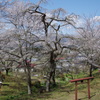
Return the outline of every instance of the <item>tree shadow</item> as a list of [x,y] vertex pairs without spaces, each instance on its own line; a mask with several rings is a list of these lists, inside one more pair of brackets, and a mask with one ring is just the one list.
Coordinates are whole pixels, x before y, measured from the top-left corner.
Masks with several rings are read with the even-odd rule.
[[74,89],[70,89],[69,87],[60,87],[59,93],[60,92],[66,92],[70,94],[72,92],[74,92]]
[[38,95],[38,99],[44,98],[42,99],[51,98],[51,93],[49,92],[47,93],[42,93]]
[[[84,98],[77,99],[80,100],[84,100],[88,99],[88,97],[84,97]],[[96,94],[92,95],[90,99],[88,100],[91,100],[95,95]]]

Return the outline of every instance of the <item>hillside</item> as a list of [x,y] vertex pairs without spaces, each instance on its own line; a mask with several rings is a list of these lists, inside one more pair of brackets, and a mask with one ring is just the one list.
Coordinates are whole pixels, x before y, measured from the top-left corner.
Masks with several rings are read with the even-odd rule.
[[[19,78],[15,78],[17,77],[15,76],[12,77],[10,74],[10,76],[6,76],[6,78],[3,84],[5,84],[5,85],[1,87],[0,92],[0,100],[74,100],[75,96],[74,85],[74,83],[67,82],[63,81],[59,81],[57,86],[55,87],[57,88],[53,88],[50,92],[46,93],[45,90],[43,93],[39,93],[38,91],[39,90],[34,87],[32,88],[34,93],[31,95],[27,95],[27,88],[25,82]],[[94,80],[92,80],[90,85],[91,89],[91,100],[100,100],[99,97],[100,99],[100,73],[96,71],[93,75],[94,76]],[[87,93],[87,84],[81,84],[83,85],[78,85],[78,99],[81,100],[88,100]]]

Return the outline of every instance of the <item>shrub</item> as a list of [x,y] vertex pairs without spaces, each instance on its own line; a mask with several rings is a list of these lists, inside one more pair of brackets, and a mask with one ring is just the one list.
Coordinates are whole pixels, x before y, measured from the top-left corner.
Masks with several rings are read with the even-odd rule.
[[37,87],[35,88],[40,88],[41,86],[41,84],[39,80],[35,80],[33,81],[32,82],[32,86]]

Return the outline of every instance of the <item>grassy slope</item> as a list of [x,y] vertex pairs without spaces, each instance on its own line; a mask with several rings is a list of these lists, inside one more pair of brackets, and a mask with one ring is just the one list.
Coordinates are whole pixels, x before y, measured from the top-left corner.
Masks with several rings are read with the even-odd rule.
[[[2,86],[2,88],[0,90],[0,100],[74,100],[75,95],[74,94],[74,84],[72,83],[67,83],[69,84],[64,83],[60,83],[57,88],[56,88],[50,92],[48,93],[33,93],[33,95],[27,95],[27,88],[25,82],[24,82],[18,78],[13,77],[9,76],[10,77],[6,77],[5,83],[7,84],[8,82],[9,86]],[[95,79],[92,81],[91,82],[91,100],[100,100],[100,73],[97,73],[97,71],[94,75]],[[83,85],[79,85],[78,88],[78,96],[79,100],[88,100],[87,93],[87,84],[81,84]]]

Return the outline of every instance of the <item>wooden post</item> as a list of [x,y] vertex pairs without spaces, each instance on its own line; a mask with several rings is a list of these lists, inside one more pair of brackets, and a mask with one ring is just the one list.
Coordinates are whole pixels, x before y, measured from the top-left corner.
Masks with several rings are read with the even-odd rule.
[[0,91],[1,93],[1,88],[2,82],[0,82]]
[[75,82],[75,100],[77,100],[77,82]]
[[1,88],[2,82],[0,80],[0,90]]
[[88,78],[87,82],[88,80],[87,84],[88,82],[88,97],[90,100],[90,82]]

